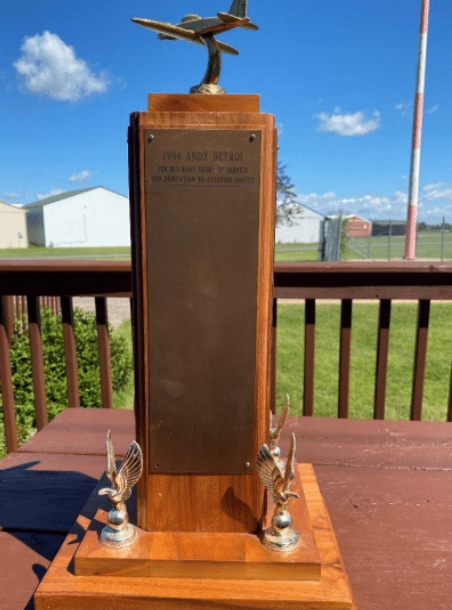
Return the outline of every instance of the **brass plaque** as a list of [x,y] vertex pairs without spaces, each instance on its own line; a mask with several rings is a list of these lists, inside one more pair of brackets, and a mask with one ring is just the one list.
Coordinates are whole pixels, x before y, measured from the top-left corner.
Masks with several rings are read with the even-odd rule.
[[255,457],[253,453],[256,356],[257,278],[261,133],[244,130],[188,130],[157,129],[145,131],[145,227],[149,337],[150,471],[156,473],[245,473],[254,469]]

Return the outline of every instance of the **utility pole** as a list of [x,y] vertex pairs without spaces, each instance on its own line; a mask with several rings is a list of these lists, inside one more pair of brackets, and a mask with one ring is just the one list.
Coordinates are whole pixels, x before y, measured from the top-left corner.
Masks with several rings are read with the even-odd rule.
[[407,225],[405,243],[404,260],[412,260],[415,258],[419,188],[420,156],[424,93],[428,28],[429,6],[430,0],[422,0],[421,9],[419,44],[418,54],[417,77],[413,118],[411,159],[410,166],[410,175],[407,218]]

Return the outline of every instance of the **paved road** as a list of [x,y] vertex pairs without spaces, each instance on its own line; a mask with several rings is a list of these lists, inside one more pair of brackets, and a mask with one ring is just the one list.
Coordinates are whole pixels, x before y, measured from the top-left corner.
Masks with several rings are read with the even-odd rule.
[[[108,298],[107,302],[108,304],[108,319],[113,328],[117,328],[126,320],[130,319],[131,316],[130,311],[130,301],[126,298]],[[74,297],[73,302],[74,307],[80,307],[86,311],[95,312],[94,298],[88,297]]]

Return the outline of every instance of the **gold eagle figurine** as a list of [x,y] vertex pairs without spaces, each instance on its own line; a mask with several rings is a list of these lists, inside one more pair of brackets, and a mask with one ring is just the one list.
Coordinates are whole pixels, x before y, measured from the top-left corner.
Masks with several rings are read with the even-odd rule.
[[130,498],[134,486],[140,478],[143,467],[143,460],[141,448],[136,441],[132,441],[127,450],[124,460],[117,470],[113,446],[111,439],[111,431],[109,430],[106,437],[107,467],[105,472],[113,487],[101,488],[97,494],[108,496],[113,505],[108,515],[108,524],[103,529],[100,536],[100,542],[107,547],[123,548],[131,545],[135,540],[137,535],[135,527],[130,523],[125,502]]
[[293,520],[287,508],[291,498],[299,498],[299,494],[290,490],[290,486],[295,476],[296,462],[295,456],[296,446],[296,434],[292,433],[289,455],[286,462],[285,468],[282,462],[270,449],[265,443],[260,449],[257,458],[257,470],[261,480],[266,488],[275,507],[271,526],[264,532],[263,543],[268,549],[279,551],[291,551],[298,545],[299,537],[297,532],[291,527]]

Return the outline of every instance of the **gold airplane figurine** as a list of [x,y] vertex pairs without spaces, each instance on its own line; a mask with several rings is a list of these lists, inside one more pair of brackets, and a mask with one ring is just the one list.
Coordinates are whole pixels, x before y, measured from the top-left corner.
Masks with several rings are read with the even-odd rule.
[[259,449],[257,460],[257,470],[262,482],[266,488],[275,507],[271,526],[264,532],[263,541],[264,545],[271,550],[288,552],[296,548],[299,541],[299,534],[291,527],[293,520],[287,508],[291,498],[299,498],[299,494],[290,490],[290,486],[295,476],[296,462],[295,458],[296,442],[295,434],[292,433],[289,455],[285,467],[279,458],[274,455],[266,444]]
[[102,495],[107,495],[113,506],[108,515],[108,524],[103,529],[100,536],[100,542],[105,546],[117,548],[124,548],[130,546],[135,540],[137,536],[135,527],[129,523],[129,518],[125,502],[130,498],[133,487],[141,476],[143,465],[143,459],[141,449],[135,441],[130,442],[124,460],[117,470],[113,446],[111,439],[111,431],[108,430],[106,439],[107,461],[106,474],[112,484],[112,488],[102,488],[97,494]]
[[216,17],[203,18],[194,14],[185,15],[179,24],[175,25],[154,20],[139,18],[131,18],[134,23],[158,32],[161,40],[183,40],[207,46],[209,56],[209,60],[206,73],[201,84],[191,88],[191,93],[203,93],[214,94],[225,93],[224,89],[218,85],[221,69],[221,52],[238,55],[238,50],[214,38],[214,35],[220,34],[237,27],[254,30],[259,28],[252,23],[247,15],[247,8],[248,0],[233,0],[229,12],[219,12]]

